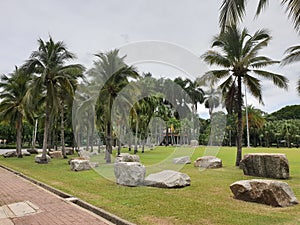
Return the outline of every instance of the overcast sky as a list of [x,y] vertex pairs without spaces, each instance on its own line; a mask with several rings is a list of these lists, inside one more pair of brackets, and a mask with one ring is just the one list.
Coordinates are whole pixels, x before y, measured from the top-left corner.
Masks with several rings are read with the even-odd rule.
[[[56,0],[0,0],[0,28],[1,32],[0,51],[0,74],[6,74],[13,71],[15,65],[20,66],[29,56],[32,51],[37,49],[37,38],[47,40],[50,33],[55,41],[63,40],[70,51],[74,52],[78,57],[77,61],[89,68],[95,58],[93,54],[103,51],[107,51],[128,44],[140,41],[152,40],[171,43],[187,49],[198,57],[208,50],[213,36],[219,32],[218,23],[218,12],[222,1],[192,0],[183,1],[175,0],[132,0],[128,1],[120,0],[66,0],[62,1]],[[253,20],[256,1],[249,1],[247,16],[243,24],[252,33],[261,28],[269,28],[273,37],[270,45],[261,53],[274,59],[282,59],[284,51],[290,46],[299,44],[299,37],[296,33],[278,1],[271,1],[270,5],[262,15]],[[268,68],[274,72],[284,74],[290,81],[289,90],[285,91],[273,87],[270,82],[263,82],[263,98],[265,105],[260,105],[257,100],[249,96],[249,103],[267,112],[272,112],[286,105],[299,104],[300,97],[296,94],[296,85],[300,72],[300,64],[294,64],[283,68],[279,66]],[[180,71],[166,65],[153,65],[145,63],[136,65],[139,71],[150,71],[157,77],[163,77],[186,76]],[[201,115],[205,117],[206,110],[201,108]]]

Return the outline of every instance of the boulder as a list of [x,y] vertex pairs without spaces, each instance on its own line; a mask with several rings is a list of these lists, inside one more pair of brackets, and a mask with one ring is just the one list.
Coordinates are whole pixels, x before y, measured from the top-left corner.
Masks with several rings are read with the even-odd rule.
[[63,158],[62,152],[60,151],[51,151],[53,152],[49,152],[49,156],[52,158]]
[[289,164],[285,154],[281,154],[259,153],[252,153],[250,154],[246,154],[240,163],[241,168],[242,168],[245,175],[264,177],[269,178],[284,179],[288,179],[289,177]]
[[190,156],[184,156],[182,157],[174,158],[173,161],[174,164],[190,164],[191,162]]
[[17,156],[16,151],[10,151],[3,154],[4,159],[5,158],[16,157]]
[[191,146],[198,146],[199,144],[197,140],[191,140],[190,143]]
[[190,185],[190,177],[186,174],[171,170],[165,170],[160,172],[152,174],[151,174],[145,178],[144,185],[149,186],[161,188],[178,188],[188,186]]
[[28,152],[31,154],[38,154],[38,150],[36,149],[27,149],[27,153]]
[[140,157],[137,155],[132,155],[128,153],[120,153],[119,156],[116,157],[116,162],[140,162]]
[[269,180],[260,180],[254,179],[252,180],[246,180],[238,181],[232,184],[231,184],[230,188],[233,194],[234,194],[234,198],[245,201],[253,202],[270,205],[276,207],[285,207],[294,205],[299,203],[292,190],[287,183],[279,181]]
[[70,166],[71,170],[76,171],[90,170],[91,168],[90,163],[89,165],[89,160],[75,159],[74,159],[70,161]]
[[138,162],[119,162],[114,164],[114,172],[116,179],[116,183],[121,185],[128,186],[138,186],[143,184],[145,176],[146,170],[145,166],[141,164]]
[[67,155],[73,155],[74,153],[74,148],[70,147],[65,147],[66,156]]
[[195,160],[197,161],[194,161],[194,165],[195,167],[208,168],[221,168],[222,166],[222,160],[214,156],[202,156],[204,157],[200,157]]
[[26,151],[21,154],[24,156],[32,156],[30,155],[32,154],[27,151]]
[[[41,160],[42,158],[42,154],[39,154],[35,156],[35,162],[38,163],[45,163]],[[51,158],[49,155],[46,155],[46,162],[48,162],[52,159]]]

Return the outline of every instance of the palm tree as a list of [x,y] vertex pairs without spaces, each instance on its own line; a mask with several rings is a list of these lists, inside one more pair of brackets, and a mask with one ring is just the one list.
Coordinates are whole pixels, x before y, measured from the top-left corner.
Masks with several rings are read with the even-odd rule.
[[[257,137],[259,130],[261,130],[263,127],[265,123],[265,120],[262,114],[264,113],[260,110],[251,105],[248,105],[247,108],[248,119],[248,123],[250,128],[250,132],[254,133],[253,134],[253,139],[255,148],[257,145]],[[243,127],[245,127],[246,123],[246,113],[243,112]],[[245,110],[246,112],[246,109]]]
[[34,92],[41,92],[45,94],[45,122],[44,126],[43,149],[41,163],[47,163],[46,155],[47,151],[48,139],[51,120],[51,115],[53,115],[57,112],[58,100],[58,95],[59,89],[64,89],[66,94],[67,93],[71,94],[73,90],[71,83],[74,78],[74,74],[82,74],[84,70],[83,66],[79,64],[64,65],[69,60],[75,59],[75,55],[67,50],[66,45],[61,41],[55,43],[51,37],[45,42],[41,39],[38,40],[39,45],[38,50],[32,52],[30,57],[23,66],[28,70],[26,71],[34,72],[36,75],[34,82],[35,87]]
[[[126,65],[124,61],[125,56],[121,57],[118,56],[119,50],[113,50],[106,53],[100,53],[95,55],[100,59],[94,63],[94,67],[88,72],[91,77],[98,80],[102,86],[99,93],[96,105],[96,114],[98,126],[102,126],[105,130],[106,142],[106,162],[109,163],[111,162],[112,147],[112,120],[111,115],[113,103],[116,98],[121,90],[129,84],[128,78],[138,78],[139,76],[135,69]],[[98,123],[102,121],[102,125]]]
[[[281,64],[283,65],[292,64],[290,63],[300,62],[300,47],[299,45],[297,46],[293,46],[287,49],[285,53],[286,55],[286,57],[282,60]],[[297,89],[297,90],[300,95],[300,79],[298,80]]]
[[[220,10],[219,22],[221,29],[222,33],[226,28],[228,26],[236,25],[241,21],[242,21],[245,14],[247,0],[223,0]],[[300,10],[300,0],[281,0],[281,5],[284,6],[289,18],[291,19],[294,26],[294,28],[298,33],[300,30],[300,18],[299,14]],[[256,16],[258,16],[269,3],[269,0],[259,0],[258,2],[258,6],[256,12]]]
[[31,77],[29,74],[25,73],[25,71],[16,67],[14,72],[8,76],[4,75],[1,76],[1,80],[0,87],[2,90],[0,94],[0,99],[2,99],[0,105],[0,109],[1,117],[6,120],[10,121],[11,123],[15,123],[17,133],[16,136],[16,149],[17,157],[22,158],[21,146],[22,148],[22,129],[23,121],[24,117],[29,116],[29,111],[27,107],[28,94],[27,96],[28,87]]
[[212,119],[213,110],[219,106],[220,104],[220,93],[216,90],[214,88],[210,88],[212,89],[206,92],[205,91],[204,102],[205,108],[208,108],[209,110],[210,119]]
[[281,75],[262,70],[260,68],[277,63],[280,63],[267,57],[258,55],[259,50],[266,46],[269,42],[271,38],[267,31],[263,29],[256,32],[252,37],[245,28],[241,31],[235,26],[227,27],[227,28],[224,32],[214,37],[212,47],[216,47],[220,49],[220,51],[212,50],[207,51],[202,57],[208,64],[224,67],[224,69],[214,70],[208,72],[204,75],[203,80],[210,80],[213,86],[217,82],[222,81],[220,87],[225,95],[225,99],[232,99],[231,93],[236,93],[229,90],[237,90],[237,113],[238,117],[237,130],[237,149],[236,166],[238,166],[242,155],[242,136],[243,132],[242,125],[242,82],[246,85],[248,89],[254,97],[258,98],[259,102],[263,103],[262,94],[261,81],[251,75],[254,74],[266,79],[272,80],[276,86],[287,89],[287,79]]

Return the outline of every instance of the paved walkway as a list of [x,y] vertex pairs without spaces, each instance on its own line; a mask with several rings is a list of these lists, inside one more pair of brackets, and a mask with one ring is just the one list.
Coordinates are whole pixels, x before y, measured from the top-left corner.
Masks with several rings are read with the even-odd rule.
[[0,167],[0,224],[3,225],[106,225],[112,224],[100,217],[65,200],[42,188]]

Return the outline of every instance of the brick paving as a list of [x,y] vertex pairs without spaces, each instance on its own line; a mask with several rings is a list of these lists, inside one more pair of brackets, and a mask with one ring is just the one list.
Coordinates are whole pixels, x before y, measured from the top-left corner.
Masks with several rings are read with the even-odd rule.
[[66,201],[52,193],[0,167],[0,206],[6,207],[5,206],[13,203],[29,201],[39,208],[35,214],[28,214],[24,216],[18,217],[11,216],[10,218],[0,218],[0,224],[6,225],[79,225],[107,225],[112,224],[104,219],[78,206]]

